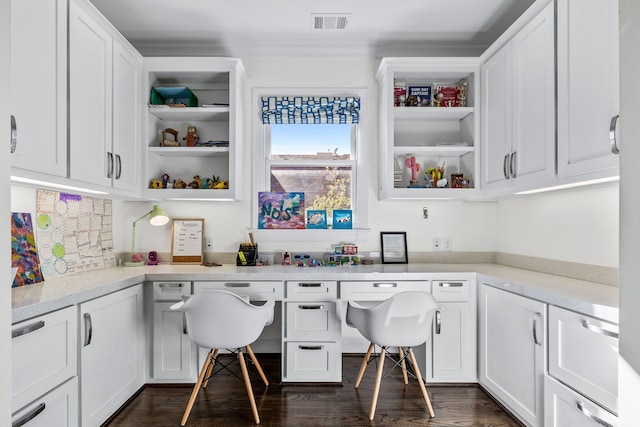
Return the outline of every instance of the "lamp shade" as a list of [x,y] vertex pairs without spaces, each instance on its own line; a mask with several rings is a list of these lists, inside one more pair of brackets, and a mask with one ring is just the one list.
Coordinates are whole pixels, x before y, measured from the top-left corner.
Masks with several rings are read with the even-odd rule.
[[150,223],[155,226],[161,226],[166,224],[169,222],[169,218],[165,211],[157,205],[154,205],[150,214]]

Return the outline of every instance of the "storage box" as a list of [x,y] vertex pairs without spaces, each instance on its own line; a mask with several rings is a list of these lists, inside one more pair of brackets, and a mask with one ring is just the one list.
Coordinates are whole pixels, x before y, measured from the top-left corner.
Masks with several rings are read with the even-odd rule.
[[161,105],[182,104],[188,107],[198,107],[198,99],[188,87],[151,87],[150,104],[153,105]]

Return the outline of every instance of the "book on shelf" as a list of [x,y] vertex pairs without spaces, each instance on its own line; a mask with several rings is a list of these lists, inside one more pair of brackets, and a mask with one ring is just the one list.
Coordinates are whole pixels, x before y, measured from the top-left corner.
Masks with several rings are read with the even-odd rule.
[[405,105],[413,107],[428,107],[432,105],[432,92],[433,88],[432,85],[408,85],[407,88],[406,101]]

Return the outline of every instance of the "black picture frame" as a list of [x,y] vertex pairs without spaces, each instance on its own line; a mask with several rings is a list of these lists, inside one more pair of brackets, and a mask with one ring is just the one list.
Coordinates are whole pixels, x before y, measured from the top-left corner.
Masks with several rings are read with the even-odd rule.
[[408,262],[407,244],[406,237],[406,232],[380,232],[381,250],[381,262],[384,264],[407,264]]

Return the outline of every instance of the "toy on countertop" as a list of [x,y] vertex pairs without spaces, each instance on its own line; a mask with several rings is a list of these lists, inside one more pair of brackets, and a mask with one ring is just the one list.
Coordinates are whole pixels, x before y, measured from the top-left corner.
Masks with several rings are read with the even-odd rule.
[[[178,147],[181,145],[178,141],[178,133],[179,132],[174,129],[170,128],[165,128],[167,129],[162,130],[162,140],[160,145],[163,147]],[[173,141],[167,138],[167,134],[173,135],[174,140]]]
[[155,251],[150,251],[148,255],[148,265],[152,266],[158,264],[158,259],[157,252]]
[[187,142],[186,143],[187,148],[188,147],[193,147],[199,142],[199,138],[197,135],[195,126],[188,126],[187,129],[187,135],[182,139]]
[[131,261],[134,262],[140,262],[144,260],[143,256],[141,254],[137,253],[133,253],[131,256]]
[[183,189],[187,187],[187,184],[180,178],[178,178],[178,179],[174,181],[174,188],[179,189]]
[[421,170],[421,166],[416,160],[415,156],[411,156],[411,157],[405,160],[405,163],[406,167],[410,169],[412,173],[411,176],[410,185],[416,185],[418,184],[417,177],[417,173]]

